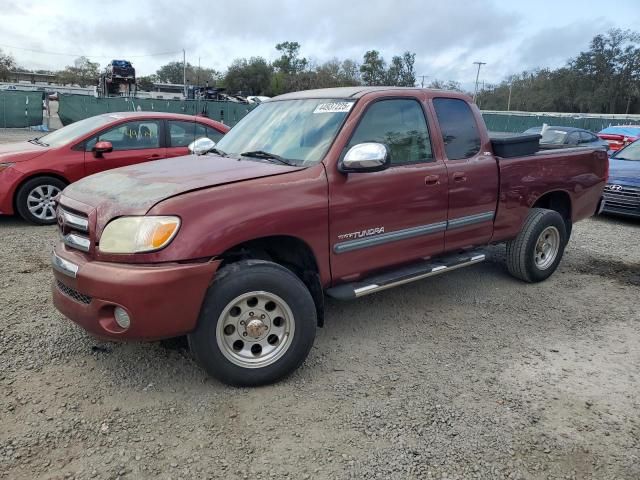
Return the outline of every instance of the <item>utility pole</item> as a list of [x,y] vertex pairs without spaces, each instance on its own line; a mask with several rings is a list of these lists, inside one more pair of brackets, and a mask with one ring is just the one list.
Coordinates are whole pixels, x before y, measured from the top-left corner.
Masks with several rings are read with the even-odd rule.
[[507,111],[510,111],[510,107],[512,94],[512,80],[509,85],[509,91],[508,100]]
[[185,99],[187,98],[187,94],[186,77],[186,52],[184,48],[183,50],[183,91]]
[[424,82],[425,78],[429,78],[429,76],[427,75],[419,75],[419,76],[421,79],[421,88],[424,88]]
[[482,65],[486,65],[486,62],[485,62],[475,61],[477,62],[473,62],[473,64],[478,66],[476,78],[475,83],[475,90],[473,100],[475,102],[477,97],[478,87],[480,69]]

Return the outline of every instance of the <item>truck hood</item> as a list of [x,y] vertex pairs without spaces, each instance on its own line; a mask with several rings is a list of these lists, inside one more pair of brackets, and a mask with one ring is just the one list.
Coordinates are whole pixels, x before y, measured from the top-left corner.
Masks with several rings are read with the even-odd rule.
[[49,148],[42,146],[33,144],[25,141],[26,142],[17,142],[2,144],[0,144],[0,163],[5,162],[19,162],[29,160],[44,154],[49,151]]
[[609,178],[608,183],[613,184],[618,183],[633,186],[640,186],[640,161],[628,160],[620,160],[613,158],[609,158]]
[[103,225],[112,218],[124,215],[143,215],[156,204],[161,201],[186,192],[295,171],[301,168],[244,159],[225,158],[213,155],[198,156],[190,155],[114,169],[87,177],[68,186],[63,193],[63,197],[69,198],[97,210],[97,224]]

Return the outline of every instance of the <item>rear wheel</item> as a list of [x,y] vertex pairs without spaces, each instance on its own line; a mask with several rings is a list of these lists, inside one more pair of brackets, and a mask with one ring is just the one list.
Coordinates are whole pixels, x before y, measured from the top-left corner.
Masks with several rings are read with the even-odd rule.
[[294,273],[275,263],[257,260],[247,260],[226,266],[217,273],[215,281],[208,291],[201,311],[197,329],[188,338],[194,356],[209,374],[228,384],[243,386],[253,386],[272,383],[287,375],[300,366],[307,356],[314,341],[317,322],[315,305],[308,289]]
[[18,212],[25,220],[38,225],[48,225],[56,223],[56,216],[54,199],[66,186],[65,182],[55,177],[44,176],[31,179],[21,186],[16,195],[16,208]]
[[527,282],[538,282],[546,279],[556,270],[563,255],[566,244],[568,240],[566,225],[562,216],[556,211],[539,208],[532,208],[529,213],[521,231],[515,239],[507,243],[507,266],[510,273],[515,277]]

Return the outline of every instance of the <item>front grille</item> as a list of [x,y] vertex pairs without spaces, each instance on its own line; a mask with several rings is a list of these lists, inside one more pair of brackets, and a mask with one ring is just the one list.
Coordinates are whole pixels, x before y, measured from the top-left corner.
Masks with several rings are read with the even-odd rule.
[[69,287],[58,280],[56,280],[56,284],[58,289],[66,296],[77,302],[88,305],[92,302],[92,297],[81,293],[70,287]]
[[57,212],[57,220],[62,240],[68,247],[80,250],[84,252],[89,252],[90,248],[90,244],[89,223],[87,215],[67,208],[60,205]]
[[640,208],[640,188],[613,184],[609,184],[605,186],[603,195],[606,203],[605,206],[618,209],[635,210]]

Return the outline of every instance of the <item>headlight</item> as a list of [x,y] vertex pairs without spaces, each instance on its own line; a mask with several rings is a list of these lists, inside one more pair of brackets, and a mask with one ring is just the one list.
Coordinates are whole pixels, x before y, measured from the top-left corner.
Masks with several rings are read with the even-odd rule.
[[155,251],[163,248],[168,245],[175,236],[180,226],[180,218],[173,216],[141,216],[137,217],[121,217],[109,223],[104,230],[100,239],[99,246],[100,251],[106,253],[128,254]]
[[15,165],[14,163],[0,163],[0,172]]

